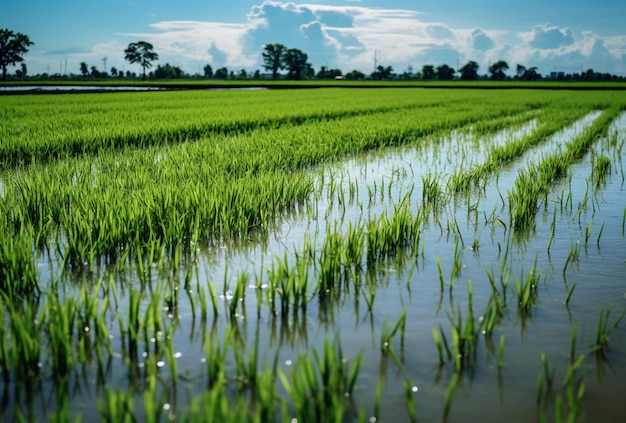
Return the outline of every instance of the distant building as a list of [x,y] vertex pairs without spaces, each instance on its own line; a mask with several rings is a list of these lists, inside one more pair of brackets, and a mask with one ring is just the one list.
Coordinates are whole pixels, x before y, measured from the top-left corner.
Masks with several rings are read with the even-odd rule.
[[564,80],[565,78],[565,73],[563,72],[551,72],[550,77],[551,80]]

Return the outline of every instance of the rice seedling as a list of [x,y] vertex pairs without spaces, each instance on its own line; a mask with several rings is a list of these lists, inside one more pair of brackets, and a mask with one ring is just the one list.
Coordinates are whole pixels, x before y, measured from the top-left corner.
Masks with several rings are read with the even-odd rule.
[[536,271],[537,265],[537,256],[533,265],[525,279],[522,277],[523,281],[519,281],[514,276],[514,280],[518,302],[518,309],[524,313],[529,313],[532,306],[536,302],[538,285],[541,275]]
[[415,395],[418,391],[418,387],[413,384],[411,380],[406,376],[404,380],[404,385],[406,400],[406,405],[409,416],[409,421],[412,423],[417,422],[417,414],[415,400]]
[[502,367],[504,363],[504,352],[505,340],[505,336],[503,333],[500,338],[498,354],[498,367]]
[[595,343],[590,352],[601,352],[608,347],[611,332],[616,329],[622,319],[626,313],[626,310],[622,311],[615,320],[613,324],[610,327],[608,322],[612,307],[609,306],[605,309],[601,309],[599,315],[596,338]]

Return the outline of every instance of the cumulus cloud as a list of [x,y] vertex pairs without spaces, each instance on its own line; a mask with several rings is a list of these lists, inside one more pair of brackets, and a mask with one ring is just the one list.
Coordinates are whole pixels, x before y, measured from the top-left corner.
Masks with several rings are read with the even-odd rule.
[[550,26],[546,24],[534,26],[530,32],[524,32],[520,33],[520,36],[530,47],[540,49],[557,49],[561,47],[572,45],[575,41],[573,33],[567,28],[561,28],[554,26]]
[[[367,72],[374,67],[374,57],[377,64],[392,66],[398,73],[410,66],[418,70],[425,64],[447,64],[455,68],[471,60],[477,61],[484,72],[489,64],[501,59],[508,61],[512,70],[518,62],[526,66],[538,66],[543,74],[554,70],[579,71],[581,62],[604,68],[609,72],[626,71],[626,37],[603,37],[593,33],[574,34],[570,29],[546,24],[535,25],[525,32],[512,33],[499,29],[484,27],[459,28],[440,22],[427,22],[424,15],[414,10],[365,7],[356,1],[336,5],[265,1],[252,7],[240,23],[231,23],[200,21],[163,21],[152,24],[149,32],[117,34],[124,39],[115,46],[117,53],[108,54],[111,64],[117,61],[123,63],[123,49],[128,42],[140,39],[152,42],[160,56],[160,63],[168,62],[179,65],[189,72],[196,71],[207,62],[214,67],[261,69],[263,45],[280,42],[289,48],[298,48],[305,52],[315,69],[324,66],[336,67],[346,71],[357,69]],[[90,53],[99,58],[108,55],[102,50],[93,48]]]
[[476,29],[471,33],[472,41],[472,45],[474,49],[481,51],[486,51],[494,47],[495,44],[492,38],[487,35],[484,31],[480,29]]

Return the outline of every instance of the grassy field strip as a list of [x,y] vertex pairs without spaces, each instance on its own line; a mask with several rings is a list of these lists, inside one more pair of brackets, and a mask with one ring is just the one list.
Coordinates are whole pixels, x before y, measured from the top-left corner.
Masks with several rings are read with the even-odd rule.
[[[95,103],[92,96],[76,94],[39,100],[36,108],[27,96],[5,97],[0,103],[0,115],[5,117],[0,133],[0,162],[3,167],[46,161],[83,154],[95,154],[102,150],[119,149],[131,146],[142,148],[154,145],[167,145],[196,140],[217,134],[233,135],[258,129],[320,121],[406,109],[437,107],[441,104],[452,105],[463,103],[462,97],[452,93],[436,98],[420,96],[420,90],[412,91],[412,95],[399,95],[398,90],[386,91],[372,101],[363,90],[347,96],[336,90],[317,90],[300,94],[294,105],[293,93],[277,92],[222,93],[218,92],[116,93],[101,95]],[[129,99],[133,100],[134,108],[128,108]],[[487,94],[483,104],[489,103]]]

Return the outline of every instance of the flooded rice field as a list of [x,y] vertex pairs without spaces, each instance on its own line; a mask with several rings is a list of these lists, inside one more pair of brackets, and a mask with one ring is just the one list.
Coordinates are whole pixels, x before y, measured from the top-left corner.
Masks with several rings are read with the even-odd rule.
[[[25,287],[22,301],[3,293],[14,305],[3,309],[5,324],[0,352],[2,420],[59,421],[81,416],[82,420],[204,421],[222,417],[228,421],[355,421],[378,422],[436,421],[621,421],[626,373],[626,322],[620,321],[626,310],[626,210],[623,161],[626,138],[626,113],[618,111],[598,137],[591,135],[606,111],[594,110],[582,113],[541,139],[534,136],[544,125],[538,112],[530,109],[486,132],[473,123],[424,137],[412,145],[386,147],[335,159],[297,171],[312,179],[305,198],[256,226],[244,236],[186,237],[181,249],[141,240],[145,248],[119,247],[102,256],[83,250],[75,262],[70,225],[46,242],[34,235],[28,247],[37,250],[34,264],[40,290],[34,298]],[[102,190],[115,166],[139,167],[132,158],[111,160],[101,155],[63,173],[71,189]],[[13,202],[27,186],[26,169],[1,174],[0,198]],[[179,159],[173,147],[145,151],[155,179],[162,165]],[[79,223],[100,208],[83,208],[75,196],[66,205]],[[129,201],[151,208],[127,180],[123,185]],[[163,196],[164,207],[176,208],[176,200]],[[97,237],[95,229],[88,229],[79,238]],[[111,208],[122,199],[110,198],[102,206]],[[140,210],[120,220],[140,220]],[[528,208],[531,218],[516,214],[519,208]],[[573,153],[574,143],[592,141]],[[163,226],[175,217],[155,218]],[[14,355],[18,344],[23,358]]]

